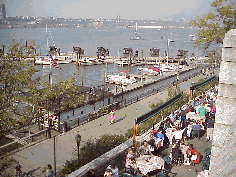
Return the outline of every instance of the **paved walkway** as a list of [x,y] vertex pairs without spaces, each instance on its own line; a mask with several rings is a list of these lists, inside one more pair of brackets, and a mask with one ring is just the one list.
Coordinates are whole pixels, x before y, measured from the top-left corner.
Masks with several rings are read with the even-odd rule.
[[[72,155],[76,148],[76,143],[74,138],[76,134],[80,134],[82,138],[82,142],[81,144],[91,138],[97,138],[101,135],[109,133],[114,134],[124,134],[128,129],[132,128],[134,124],[134,120],[137,116],[141,115],[150,110],[149,106],[152,103],[156,103],[160,100],[166,100],[168,93],[166,89],[141,101],[135,103],[127,107],[122,109],[115,112],[116,120],[127,115],[127,117],[119,122],[118,122],[110,126],[108,119],[109,115],[104,116],[98,119],[84,125],[78,127],[66,133],[56,137],[56,150],[57,172],[61,169],[64,162],[72,157]],[[43,176],[42,170],[47,164],[51,164],[53,166],[54,162],[53,147],[53,138],[28,148],[17,153],[12,156],[19,161],[22,167],[23,172],[32,176]],[[189,88],[192,82],[196,82],[201,78],[205,78],[205,76],[201,75],[191,79],[181,84],[181,90],[189,93]],[[13,173],[13,169],[8,169],[9,173]]]

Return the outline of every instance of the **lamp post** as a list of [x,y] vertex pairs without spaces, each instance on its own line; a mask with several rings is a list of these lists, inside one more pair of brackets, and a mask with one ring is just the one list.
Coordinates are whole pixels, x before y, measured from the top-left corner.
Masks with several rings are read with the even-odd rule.
[[78,164],[79,162],[79,148],[81,140],[81,137],[78,133],[75,137],[76,142],[77,146],[78,154]]

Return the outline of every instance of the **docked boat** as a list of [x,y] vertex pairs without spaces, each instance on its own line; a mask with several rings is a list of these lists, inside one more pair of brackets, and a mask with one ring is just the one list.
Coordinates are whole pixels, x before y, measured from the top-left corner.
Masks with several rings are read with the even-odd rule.
[[66,64],[74,62],[73,61],[71,57],[72,56],[55,56],[53,57],[55,61],[59,64]]
[[159,64],[161,65],[157,65],[153,66],[159,69],[163,72],[175,71],[176,69],[176,68],[167,64]]
[[[72,58],[71,60],[70,56],[52,56],[53,60],[56,61],[57,64],[65,64],[72,63]],[[40,65],[50,65],[51,63],[51,58],[48,56],[40,56],[35,60],[35,64]]]
[[79,59],[78,61],[79,65],[86,65],[84,66],[90,65],[94,65],[98,63],[96,62],[95,58],[84,57],[84,58]]
[[156,75],[160,74],[161,71],[163,71],[159,68],[152,66],[148,67],[150,68],[137,68],[137,71],[138,69],[141,73],[142,71],[144,75],[151,75],[158,76]]
[[51,63],[51,61],[49,57],[47,56],[40,56],[35,60],[35,64],[40,65],[50,65]]
[[128,71],[120,71],[120,73],[118,74],[112,75],[108,75],[107,78],[107,82],[116,84],[120,84],[125,85],[132,84],[138,81],[133,77],[131,77]]

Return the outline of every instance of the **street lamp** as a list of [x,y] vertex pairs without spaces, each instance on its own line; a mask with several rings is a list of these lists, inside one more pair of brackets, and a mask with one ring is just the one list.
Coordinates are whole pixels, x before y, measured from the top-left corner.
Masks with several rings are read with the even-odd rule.
[[78,151],[78,164],[79,162],[79,148],[81,140],[81,137],[78,133],[75,137],[76,142]]

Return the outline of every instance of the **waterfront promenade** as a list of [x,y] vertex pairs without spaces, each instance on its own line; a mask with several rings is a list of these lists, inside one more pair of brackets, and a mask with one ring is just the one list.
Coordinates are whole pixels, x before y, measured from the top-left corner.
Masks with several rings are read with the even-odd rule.
[[[126,118],[110,126],[108,119],[109,115],[106,115],[98,119],[84,125],[78,127],[68,132],[56,137],[56,153],[57,169],[57,173],[61,168],[65,161],[71,158],[76,149],[76,143],[74,138],[76,134],[80,134],[82,138],[81,147],[89,138],[97,138],[101,135],[109,133],[114,134],[123,134],[129,129],[133,127],[134,123],[134,119],[139,116],[150,110],[150,104],[158,102],[158,100],[166,100],[168,94],[167,90],[163,90],[163,91],[155,94],[147,98],[137,102],[129,106],[115,112],[116,119],[123,118],[126,114],[127,116]],[[48,164],[54,165],[53,146],[53,138],[31,147],[30,147],[15,154],[13,156],[16,160],[20,162],[22,169],[24,173],[30,176],[44,176],[42,169]],[[181,83],[181,90],[185,92],[189,93],[189,88],[192,82],[197,82],[201,78],[205,78],[205,75],[201,75],[188,80],[188,81]],[[10,174],[14,172],[13,168],[8,170]]]

